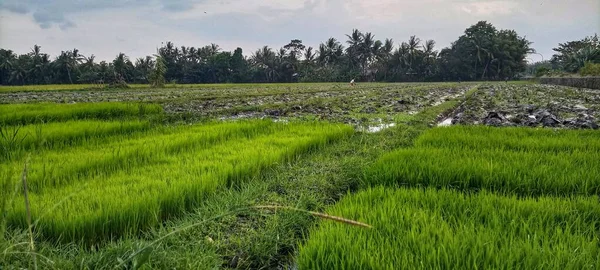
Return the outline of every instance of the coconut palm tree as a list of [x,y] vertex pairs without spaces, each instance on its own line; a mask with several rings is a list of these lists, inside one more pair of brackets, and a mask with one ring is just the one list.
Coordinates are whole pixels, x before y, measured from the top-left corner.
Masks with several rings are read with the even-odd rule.
[[16,59],[16,55],[14,54],[12,50],[10,50],[0,49],[0,84],[4,84],[8,83],[8,81],[10,74],[10,70],[11,70]]
[[277,56],[273,50],[267,46],[266,46],[256,51],[250,58],[253,65],[264,73],[265,78],[267,82],[272,82],[276,76],[276,68]]

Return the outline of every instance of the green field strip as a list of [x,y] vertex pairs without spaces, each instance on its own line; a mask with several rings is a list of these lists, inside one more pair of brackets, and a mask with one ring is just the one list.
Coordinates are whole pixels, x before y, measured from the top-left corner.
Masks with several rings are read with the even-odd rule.
[[366,170],[364,180],[367,185],[410,186],[424,186],[456,188],[463,190],[472,190],[487,189],[509,194],[530,195],[555,195],[559,196],[582,195],[597,195],[600,191],[600,152],[598,147],[600,140],[600,133],[596,132],[537,130],[525,128],[503,129],[483,127],[454,127],[434,129],[426,132],[417,141],[415,147],[397,150],[383,156],[370,168]]
[[600,265],[600,244],[597,231],[600,226],[598,197],[583,197],[561,198],[544,197],[520,199],[514,196],[504,196],[483,192],[468,194],[451,190],[390,188],[376,187],[346,197],[330,209],[327,213],[360,221],[372,225],[372,230],[329,221],[324,221],[310,233],[310,238],[299,250],[298,269],[598,269]]
[[[56,187],[83,181],[97,175],[108,176],[120,170],[129,170],[136,167],[158,162],[162,156],[177,154],[181,152],[199,149],[216,144],[223,143],[233,138],[251,137],[261,134],[272,132],[275,128],[274,124],[269,121],[247,121],[179,127],[167,134],[161,134],[163,131],[150,132],[141,137],[119,141],[114,141],[107,144],[91,145],[84,145],[59,151],[52,151],[32,156],[29,162],[28,175],[29,188],[33,192],[40,192],[49,187]],[[23,161],[19,160],[5,165],[0,165],[6,171],[18,171],[18,168],[23,166]]]
[[149,115],[162,113],[162,107],[156,104],[104,102],[102,103],[86,103],[64,104],[47,103],[27,104],[8,104],[0,105],[0,125],[22,125],[36,123],[58,122],[62,121],[88,119],[98,119],[107,120],[117,118],[122,119],[126,117],[139,117]]
[[135,133],[149,130],[151,126],[149,122],[136,120],[130,121],[109,121],[84,120],[80,121],[71,121],[56,123],[33,124],[17,127],[3,127],[2,133],[14,138],[14,144],[4,139],[0,139],[0,145],[4,145],[3,149],[9,150],[4,155],[0,156],[0,160],[14,160],[21,156],[27,151],[31,151],[37,154],[41,151],[48,150],[55,150],[77,146],[83,144],[88,144],[94,141],[100,141],[107,137],[120,135],[125,136]]
[[[109,176],[97,175],[80,184],[67,185],[56,188],[48,187],[41,192],[33,192],[30,196],[34,218],[42,217],[36,229],[49,238],[74,241],[81,240],[91,243],[103,241],[124,234],[135,234],[146,228],[156,225],[163,219],[177,215],[189,209],[217,188],[230,185],[257,175],[264,168],[280,162],[292,161],[298,154],[320,148],[331,141],[351,133],[352,127],[326,124],[277,124],[277,130],[271,134],[262,134],[256,137],[245,137],[227,140],[227,143],[212,145],[206,148],[188,149],[175,155],[163,155],[153,163],[117,172]],[[9,212],[8,223],[14,226],[25,226],[24,206],[19,203]]]

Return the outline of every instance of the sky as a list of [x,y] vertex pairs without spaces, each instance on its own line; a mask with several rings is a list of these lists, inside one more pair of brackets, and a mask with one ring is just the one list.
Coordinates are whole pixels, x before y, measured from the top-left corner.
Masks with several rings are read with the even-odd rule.
[[377,39],[393,38],[396,45],[414,35],[422,40],[435,39],[437,50],[447,47],[461,35],[467,27],[485,19],[499,29],[513,29],[533,43],[532,47],[541,53],[528,56],[529,61],[547,60],[553,55],[552,48],[563,42],[580,39],[600,32],[600,0],[169,0],[0,0],[0,48],[10,49],[18,53],[28,53],[35,44],[42,46],[42,51],[54,57],[62,51],[77,48],[84,56],[95,55],[97,61],[112,60],[121,51],[133,59],[154,54],[164,41],[172,41],[177,46],[189,46],[200,47],[214,42],[227,52],[241,46],[246,56],[265,45],[278,49],[293,39],[301,39],[305,45],[316,47],[331,36],[345,42],[347,36],[354,29],[373,33]]

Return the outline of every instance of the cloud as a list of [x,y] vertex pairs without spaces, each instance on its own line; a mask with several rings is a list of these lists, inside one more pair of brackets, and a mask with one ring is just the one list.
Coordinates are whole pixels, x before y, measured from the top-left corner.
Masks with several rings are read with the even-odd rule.
[[193,8],[194,4],[192,1],[180,0],[174,0],[168,1],[170,0],[164,0],[162,6],[163,4],[163,10],[168,11],[175,12],[179,12],[189,10]]
[[42,29],[47,29],[54,25],[58,25],[60,28],[65,30],[77,26],[72,20],[67,19],[67,16],[84,12],[97,11],[114,8],[134,7],[134,6],[146,3],[148,1],[140,0],[54,0],[5,0],[0,3],[0,10],[4,9],[9,11],[23,14],[28,13],[32,13],[33,18],[39,25]]
[[58,24],[61,29],[65,30],[72,27],[75,27],[75,24],[71,21],[65,19],[64,15],[60,13],[55,13],[35,11],[33,15],[34,20],[39,23],[41,28],[46,29],[50,28],[54,24]]
[[153,54],[163,41],[172,41],[179,45],[199,47],[215,42],[228,51],[242,46],[246,55],[266,44],[275,49],[287,44],[291,39],[302,39],[305,45],[316,47],[331,36],[343,42],[352,29],[373,33],[377,39],[392,38],[398,43],[405,41],[412,35],[417,35],[421,40],[435,39],[438,49],[447,46],[462,34],[466,28],[480,20],[487,20],[500,29],[514,29],[521,35],[534,42],[534,47],[547,58],[552,54],[551,48],[562,42],[577,39],[600,32],[600,2],[596,0],[574,0],[567,3],[562,0],[287,0],[12,0],[0,0],[0,40],[0,47],[13,49],[20,53],[26,52],[34,44],[42,45],[45,52],[55,55],[66,49],[79,48],[83,53],[96,55],[99,59],[110,60],[121,51],[133,58]]
[[468,14],[472,15],[485,17],[486,16],[502,15],[503,16],[514,14],[520,12],[521,7],[520,2],[510,1],[491,1],[487,2],[485,1],[479,2],[467,3],[457,6],[460,10]]
[[29,10],[27,7],[27,6],[20,2],[13,2],[15,3],[9,2],[0,2],[0,9],[4,8],[12,12],[23,14],[29,12]]

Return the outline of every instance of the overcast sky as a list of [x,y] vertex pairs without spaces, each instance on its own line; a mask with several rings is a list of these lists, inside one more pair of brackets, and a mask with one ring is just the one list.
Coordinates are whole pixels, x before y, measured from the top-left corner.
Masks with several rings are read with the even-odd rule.
[[[487,20],[500,29],[513,29],[533,42],[533,47],[547,59],[551,57],[553,48],[560,42],[579,39],[600,32],[600,0],[246,0],[0,0],[0,48],[10,49],[18,53],[26,53],[36,44],[42,46],[42,51],[55,56],[62,50],[79,49],[81,53],[87,56],[94,54],[98,60],[111,60],[121,51],[133,58],[154,54],[162,42],[171,41],[178,45],[199,47],[215,42],[226,50],[233,50],[237,47],[244,48],[244,54],[249,55],[264,44],[277,49],[293,39],[302,39],[305,45],[316,47],[330,36],[345,41],[346,35],[356,28],[364,32],[371,32],[379,39],[392,38],[397,44],[415,34],[422,39],[435,39],[438,50],[448,46],[462,34],[464,29],[480,20]],[[529,60],[540,61],[542,56],[531,55]]]

